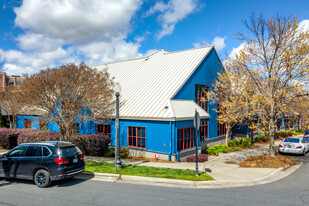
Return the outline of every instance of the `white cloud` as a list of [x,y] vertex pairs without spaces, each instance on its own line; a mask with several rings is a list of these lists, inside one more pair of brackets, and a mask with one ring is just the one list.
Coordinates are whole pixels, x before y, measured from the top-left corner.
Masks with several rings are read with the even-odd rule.
[[138,56],[141,56],[138,51],[140,45],[135,43],[125,42],[124,40],[120,39],[113,38],[110,42],[105,42],[101,41],[97,42],[93,42],[89,44],[82,46],[80,46],[76,49],[79,53],[88,57],[87,64],[92,65],[102,64],[103,62],[106,63],[119,60],[128,59],[134,58]]
[[209,43],[208,42],[203,40],[204,41],[200,41],[193,43],[194,48],[197,48],[209,45]]
[[[13,50],[4,51],[0,49],[0,55],[3,59],[5,63],[4,62],[3,70],[9,74],[11,75],[14,74],[22,74],[31,71],[31,73],[35,72],[37,69],[41,69],[46,67],[49,66],[54,65],[54,62],[60,61],[64,62],[68,59],[70,58],[69,53],[65,50],[60,47],[58,47],[58,48],[52,51],[42,52],[25,52]],[[15,69],[17,68],[21,69],[18,71]]]
[[299,27],[303,29],[305,31],[309,31],[309,20],[308,19],[304,19],[306,20],[302,20],[299,24]]
[[216,36],[212,42],[212,46],[213,44],[217,52],[219,52],[223,49],[224,49],[226,45],[225,46],[225,41],[226,37],[222,37]]
[[147,50],[144,56],[149,56],[157,52],[158,51],[160,50],[157,49],[149,49],[151,50]]
[[[224,49],[226,45],[225,46],[225,41],[226,37],[224,37],[216,36],[213,40],[211,44],[212,46],[213,44],[215,48],[217,52],[223,51],[221,50]],[[196,48],[204,46],[211,45],[208,42],[203,40],[204,41],[198,41],[192,44]]]
[[246,46],[246,42],[241,43],[238,47],[232,49],[231,53],[229,55],[230,58],[235,58],[236,56],[237,55],[238,55],[241,50]]
[[8,74],[21,74],[27,72],[33,73],[43,68],[56,65],[58,63],[67,63],[72,62],[77,63],[81,62],[80,55],[84,56],[89,65],[111,61],[136,57],[141,55],[138,51],[143,37],[137,38],[135,42],[127,42],[126,39],[131,28],[130,21],[142,4],[142,0],[119,0],[115,1],[105,0],[81,0],[77,1],[63,0],[55,0],[51,1],[41,0],[24,0],[21,6],[14,9],[16,14],[15,25],[24,30],[24,33],[19,35],[16,39],[17,43],[21,50],[10,50],[6,51],[0,50],[0,55],[4,62],[4,68]]
[[197,0],[171,0],[166,4],[161,1],[157,2],[146,14],[146,16],[151,15],[157,12],[159,12],[158,20],[162,27],[162,30],[157,34],[157,38],[158,40],[167,35],[171,35],[174,30],[175,26],[177,23],[185,18],[197,9]]
[[19,47],[24,50],[40,51],[44,50],[45,51],[49,51],[57,49],[59,47],[64,44],[64,41],[59,39],[53,39],[45,36],[41,34],[30,33],[26,33],[26,34],[18,36],[16,39],[18,42]]
[[101,40],[108,39],[116,35],[117,36],[126,35],[130,27],[130,22],[131,18],[135,13],[142,1],[138,0],[120,0],[116,1],[104,0],[79,0],[81,1],[59,0],[48,1],[42,0],[25,0],[22,5],[23,6],[14,9],[17,16],[14,23],[21,28],[37,33],[43,34],[51,38],[62,39],[67,43],[83,43],[88,42],[91,40]]

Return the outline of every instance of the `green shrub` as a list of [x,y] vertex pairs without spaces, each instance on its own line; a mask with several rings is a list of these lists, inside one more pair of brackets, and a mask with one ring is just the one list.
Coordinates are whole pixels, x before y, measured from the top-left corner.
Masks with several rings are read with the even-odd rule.
[[281,136],[282,132],[275,132],[275,135],[280,136]]
[[120,150],[120,157],[123,158],[127,158],[129,155],[129,148],[121,147]]
[[304,133],[305,131],[305,130],[301,128],[302,129],[297,129],[296,132],[300,133]]
[[255,142],[259,142],[261,140],[261,136],[257,136],[256,138],[255,136]]
[[229,143],[229,147],[238,147],[239,146],[239,142],[236,140],[231,140]]
[[212,146],[207,149],[208,154],[214,155],[218,155],[218,153],[226,153],[228,152],[226,144],[221,144],[223,145],[216,145]]
[[289,131],[294,134],[292,135],[298,135],[298,132],[296,132],[293,130]]
[[242,146],[243,139],[241,139],[238,141],[240,146],[241,144]]
[[[121,147],[120,148],[120,158],[127,158],[129,155],[129,148]],[[115,157],[115,148],[110,148],[109,151],[103,156],[110,157]]]
[[249,138],[245,138],[244,140],[243,138],[242,145],[240,145],[244,148],[246,148],[250,147],[250,143],[251,143]]

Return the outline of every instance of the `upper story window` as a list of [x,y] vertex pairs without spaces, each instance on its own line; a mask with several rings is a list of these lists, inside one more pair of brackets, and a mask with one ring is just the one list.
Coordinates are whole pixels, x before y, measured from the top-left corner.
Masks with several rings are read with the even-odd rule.
[[9,84],[10,86],[14,86],[14,81],[13,80],[9,80]]
[[197,84],[195,86],[195,95],[196,103],[206,111],[208,112],[208,101],[206,96],[206,92],[207,92],[209,87],[207,85],[203,85]]

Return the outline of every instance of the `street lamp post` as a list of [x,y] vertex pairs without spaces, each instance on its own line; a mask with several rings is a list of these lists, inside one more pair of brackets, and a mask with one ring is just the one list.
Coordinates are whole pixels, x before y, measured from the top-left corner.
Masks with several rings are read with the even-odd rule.
[[121,168],[123,167],[122,162],[120,159],[120,153],[119,136],[119,98],[121,90],[119,83],[116,83],[113,89],[116,97],[116,116],[115,123],[116,133],[115,156],[115,161],[114,168],[115,166],[115,171],[117,171],[117,168]]

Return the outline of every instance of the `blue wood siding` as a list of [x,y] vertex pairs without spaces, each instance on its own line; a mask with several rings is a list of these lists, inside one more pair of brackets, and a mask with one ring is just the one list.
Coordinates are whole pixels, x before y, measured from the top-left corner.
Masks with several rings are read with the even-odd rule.
[[[20,129],[24,129],[24,120],[26,119],[30,119],[31,121],[31,128],[34,129],[39,130],[39,119],[45,119],[42,117],[38,116],[22,115],[18,115],[17,118],[16,123],[16,127]],[[76,123],[79,123],[79,134],[95,134],[96,132],[96,123],[95,125],[94,121],[89,121],[85,122],[77,120]],[[59,128],[57,124],[53,122],[49,122],[45,125],[49,128],[50,131],[59,132]],[[105,123],[109,123],[107,122],[102,122]]]
[[[208,85],[211,90],[217,78],[217,73],[223,70],[221,63],[215,51],[216,50],[212,50],[208,56],[204,60],[183,86],[174,97],[173,99],[186,100],[191,100],[195,101],[195,85],[198,84],[204,85]],[[208,104],[208,112],[211,117],[208,124],[209,134],[209,139],[216,138],[218,135],[218,129],[217,114],[214,109],[217,109],[217,104]]]
[[[146,131],[146,150],[149,151],[162,153],[169,154],[171,150],[171,146],[172,142],[171,137],[171,123],[168,121],[156,121],[134,120],[120,120],[120,131],[119,135],[120,139],[120,146],[123,147],[128,147],[128,127],[145,127]],[[115,126],[113,122],[112,127],[112,145],[116,144],[115,143]]]
[[16,128],[24,129],[24,120],[26,119],[30,119],[31,121],[31,128],[34,129],[38,130],[39,128],[39,119],[43,119],[42,117],[36,116],[27,115],[23,115],[21,116],[17,116],[16,121]]

